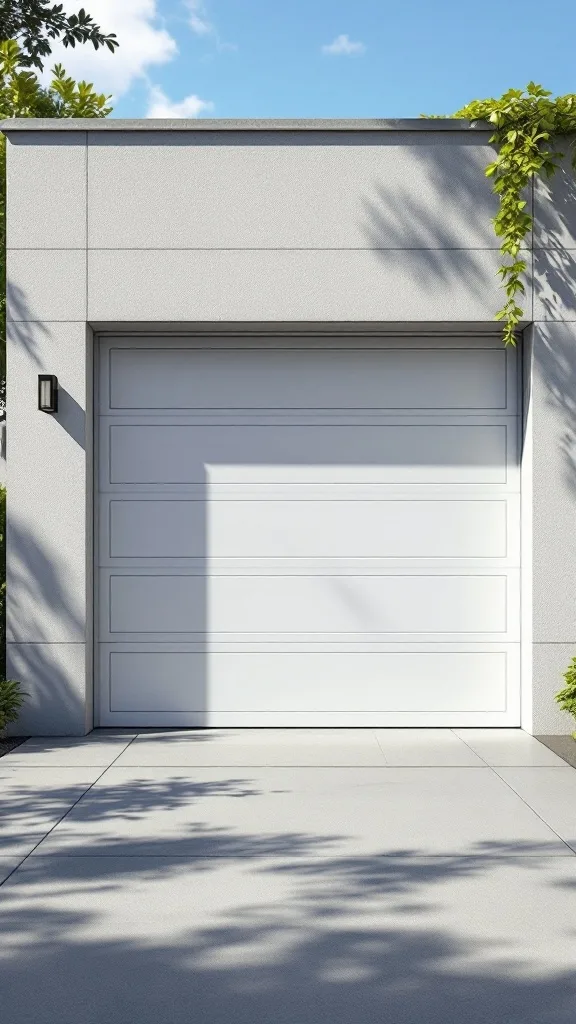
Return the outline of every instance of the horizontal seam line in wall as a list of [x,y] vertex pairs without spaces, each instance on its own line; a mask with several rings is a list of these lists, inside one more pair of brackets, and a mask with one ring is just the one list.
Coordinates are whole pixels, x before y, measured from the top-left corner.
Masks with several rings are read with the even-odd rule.
[[[179,317],[172,322],[162,318],[152,322],[150,317],[137,321],[116,316],[109,323],[117,323],[119,328],[94,328],[98,334],[116,334],[120,332],[135,335],[141,328],[142,334],[153,335],[170,329],[170,324],[188,324],[187,328],[176,329],[178,334],[188,337],[190,333],[199,334],[199,323],[208,325],[202,330],[215,334],[213,327],[227,329],[233,338],[235,325],[241,322],[231,318],[214,319],[214,317],[200,321],[197,317],[188,321]],[[449,328],[439,328],[439,337],[450,336],[463,324],[474,326],[478,324],[486,325],[496,323],[489,318],[480,317],[474,321],[463,321],[456,319],[449,321],[430,321],[430,319],[415,319],[409,323],[415,326],[402,337],[420,336],[419,324],[429,331],[431,324],[449,325]],[[88,324],[101,322],[101,317],[90,314],[78,319],[58,319],[53,316],[35,316],[28,319],[16,319],[12,316],[6,316],[6,324]],[[358,337],[354,329],[355,325],[366,325],[366,318],[355,321],[331,321],[325,317],[314,322],[313,328],[310,321],[293,321],[291,331],[301,331],[301,324],[305,325],[305,332],[314,336],[318,327],[326,332],[334,323],[351,325],[352,336]],[[276,325],[280,331],[288,332],[283,327],[285,318],[277,321],[254,321],[254,330],[259,330],[261,324],[266,324],[265,333],[276,335]],[[374,318],[372,322],[382,333],[399,324],[406,324],[406,321],[384,321]],[[573,319],[547,319],[547,321],[527,321],[526,324],[573,324],[576,319],[576,314]],[[129,328],[123,327],[129,323]]]
[[[6,324],[86,324],[85,319],[79,319],[79,321],[70,321],[70,318],[65,321],[59,321],[50,316],[44,316],[41,318],[37,316],[32,319],[26,319],[26,321],[17,321],[8,315],[6,318]],[[190,324],[194,324],[193,320]]]
[[[143,324],[142,333],[151,336],[170,329],[170,324],[187,324],[186,328],[181,327],[177,329],[177,334],[186,337],[190,334],[196,334],[208,331],[218,337],[217,330],[226,330],[229,336],[235,337],[234,331],[236,323],[246,322],[228,319],[201,321],[194,319],[187,321],[180,318],[170,321],[164,319],[135,321],[131,319],[128,322],[116,317],[109,323],[118,323],[118,327],[95,328],[99,334],[109,334],[135,335]],[[253,321],[254,330],[261,330],[263,323],[267,334],[286,333],[293,331],[303,332],[302,323],[306,333],[315,336],[318,331],[326,333],[334,323],[350,325],[351,336],[358,337],[367,320],[331,321],[324,318],[316,321],[291,321],[291,327],[285,328],[286,319],[274,321]],[[474,321],[463,321],[459,319],[436,321],[440,325],[449,325],[438,328],[438,337],[451,336],[465,324],[465,329],[475,329],[475,324],[483,325],[495,323],[495,332],[500,328],[493,320],[481,318]],[[99,323],[102,319],[91,316],[78,319],[58,319],[51,316],[19,320],[7,315],[7,323],[57,323],[84,324],[94,322]],[[435,337],[429,333],[435,321],[421,319],[410,321],[413,326],[409,331],[401,333],[403,337],[424,336]],[[375,331],[385,331],[407,322],[391,320],[383,321],[374,319]],[[535,321],[529,320],[528,324],[572,323],[572,320],[549,320]],[[239,327],[241,336],[248,334],[252,336],[246,327]],[[425,325],[424,332],[418,330],[418,324]],[[361,325],[358,335],[354,329],[355,325]],[[198,323],[206,323],[205,327],[199,328]],[[488,337],[495,336],[489,332]],[[340,337],[348,336],[340,333]],[[127,328],[124,323],[131,325]]]
[[38,318],[22,320],[17,320],[13,318],[7,317],[7,323],[40,323],[44,324],[49,323],[62,323],[79,324],[86,325],[86,319],[70,320],[71,319],[61,320],[50,318]]
[[23,640],[6,640],[7,645],[15,645],[19,646],[30,645],[43,645],[47,646],[66,645],[73,645],[84,646],[88,642],[84,640],[80,641],[61,641],[39,640],[35,641]]
[[[425,246],[271,246],[110,246],[88,245],[88,247],[72,246],[21,246],[23,247],[11,246],[7,248],[7,252],[46,252],[51,251],[74,252],[98,252],[133,251],[176,252],[266,252],[276,251],[343,252],[468,252],[472,251],[485,252],[501,252],[498,246],[449,246],[445,247]],[[522,247],[522,251],[530,251],[530,247]]]

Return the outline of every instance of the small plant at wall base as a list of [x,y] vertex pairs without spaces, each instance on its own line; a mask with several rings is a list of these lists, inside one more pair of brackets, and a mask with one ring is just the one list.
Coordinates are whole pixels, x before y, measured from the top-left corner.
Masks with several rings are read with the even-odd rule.
[[[567,685],[556,695],[556,700],[562,710],[566,711],[576,719],[576,656],[571,662],[563,677]],[[576,739],[576,731],[572,733],[573,738]]]
[[[498,271],[507,301],[495,317],[503,323],[503,339],[506,344],[515,344],[517,328],[525,316],[520,302],[525,290],[522,277],[528,267],[520,252],[534,224],[524,196],[525,190],[535,177],[549,177],[554,174],[565,154],[555,149],[557,137],[576,135],[576,93],[553,98],[551,93],[531,81],[525,90],[510,89],[498,99],[473,100],[451,116],[473,122],[480,121],[488,122],[495,127],[490,140],[497,148],[496,159],[487,166],[485,174],[493,179],[493,192],[499,196],[499,211],[493,221],[495,233],[501,241],[500,250],[505,259]],[[572,139],[572,166],[576,171],[576,150]]]
[[5,571],[6,565],[6,552],[5,548],[6,532],[6,489],[0,485],[0,739],[4,738],[7,725],[16,721],[27,696],[17,681],[5,679],[6,665],[6,609],[5,605],[6,589]]
[[20,711],[25,702],[27,695],[21,688],[21,684],[18,681],[2,679],[0,682],[0,738],[4,737],[7,725],[16,722]]

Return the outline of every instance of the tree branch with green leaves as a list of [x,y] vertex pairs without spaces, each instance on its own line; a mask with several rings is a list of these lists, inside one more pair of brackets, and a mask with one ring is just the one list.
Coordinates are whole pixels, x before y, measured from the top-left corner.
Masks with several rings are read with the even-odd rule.
[[21,61],[23,67],[35,67],[43,71],[45,58],[51,53],[52,41],[61,40],[64,46],[74,48],[77,44],[91,43],[96,50],[100,47],[107,47],[112,53],[119,44],[115,33],[105,34],[83,7],[75,14],[67,15],[63,9],[63,4],[50,5],[49,0],[0,0],[0,41],[17,40],[21,46],[22,54]]

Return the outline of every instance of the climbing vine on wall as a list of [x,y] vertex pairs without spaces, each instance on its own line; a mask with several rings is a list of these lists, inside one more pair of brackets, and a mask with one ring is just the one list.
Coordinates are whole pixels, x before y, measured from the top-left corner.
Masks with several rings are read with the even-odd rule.
[[[525,288],[522,278],[528,266],[520,253],[533,224],[526,196],[526,189],[535,177],[549,177],[555,173],[567,147],[572,148],[572,166],[576,171],[576,93],[555,97],[536,83],[530,82],[525,90],[509,89],[500,99],[473,100],[451,116],[472,121],[487,121],[495,127],[490,141],[496,145],[496,159],[487,166],[485,174],[493,179],[493,191],[499,196],[499,210],[493,222],[496,235],[501,239],[500,251],[506,258],[498,270],[506,295],[505,304],[495,317],[503,322],[503,339],[506,344],[515,344],[515,333],[524,314],[521,304]],[[564,151],[555,149],[559,143]]]

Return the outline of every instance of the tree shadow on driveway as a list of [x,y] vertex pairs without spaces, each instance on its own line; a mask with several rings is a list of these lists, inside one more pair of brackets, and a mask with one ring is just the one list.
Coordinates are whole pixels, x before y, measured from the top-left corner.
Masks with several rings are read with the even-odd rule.
[[265,836],[188,821],[155,837],[133,835],[130,855],[115,855],[107,828],[127,818],[135,823],[152,808],[188,808],[201,820],[204,796],[258,796],[257,788],[244,778],[200,785],[192,780],[133,780],[98,793],[86,820],[98,819],[104,832],[79,836],[80,856],[42,846],[0,888],[2,1009],[10,1024],[100,1024],[104,1021],[147,1024],[182,1024],[189,1021],[286,1024],[461,1023],[572,1024],[576,1002],[576,975],[573,969],[574,927],[569,895],[576,882],[576,857],[551,855],[547,844],[484,843],[450,856],[424,857],[415,848],[363,855],[334,853],[341,837],[287,832]]

